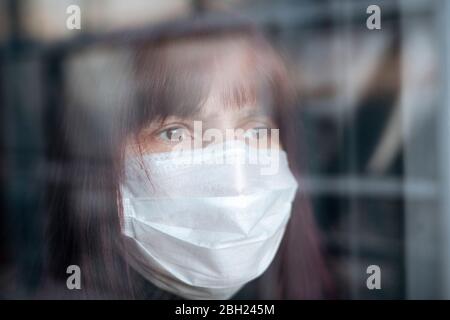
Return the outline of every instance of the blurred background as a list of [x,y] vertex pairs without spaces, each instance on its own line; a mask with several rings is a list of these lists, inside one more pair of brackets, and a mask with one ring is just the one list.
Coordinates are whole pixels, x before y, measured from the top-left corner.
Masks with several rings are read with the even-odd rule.
[[[294,85],[302,88],[302,106],[298,112],[298,119],[306,128],[308,151],[308,174],[302,185],[312,199],[316,218],[324,245],[327,263],[336,282],[338,299],[385,299],[450,298],[450,167],[450,96],[448,89],[450,78],[450,2],[443,0],[277,0],[121,0],[0,0],[0,113],[1,117],[0,200],[0,284],[16,279],[22,284],[15,289],[18,297],[36,283],[36,276],[30,268],[43,251],[42,236],[38,229],[44,223],[37,212],[40,191],[46,184],[46,154],[51,146],[47,143],[59,105],[56,96],[76,79],[72,61],[83,61],[84,53],[76,46],[87,41],[94,44],[110,33],[137,30],[151,30],[152,26],[181,18],[215,12],[236,12],[250,19],[264,30],[273,42],[282,49],[292,63],[291,70],[302,77]],[[379,265],[382,273],[382,290],[368,290],[366,268],[370,265]],[[66,8],[73,3],[81,8],[81,30],[68,30]],[[381,30],[368,30],[366,8],[373,3],[381,8]],[[91,66],[102,62],[104,51],[98,50],[87,58]]]

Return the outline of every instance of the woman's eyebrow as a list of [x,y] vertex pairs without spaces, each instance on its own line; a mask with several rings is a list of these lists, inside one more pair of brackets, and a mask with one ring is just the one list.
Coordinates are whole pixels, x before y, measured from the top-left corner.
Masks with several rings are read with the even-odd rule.
[[272,116],[272,113],[266,108],[257,107],[253,107],[251,108],[247,108],[239,110],[240,112],[236,115],[240,118],[245,118],[243,119],[251,118],[270,117]]
[[[192,114],[184,116],[173,116],[166,119],[163,123],[175,121],[201,121],[205,123],[212,123],[216,122],[223,117],[223,112],[219,110],[219,111],[205,113],[204,111],[194,112]],[[237,108],[232,111],[234,118],[241,119],[268,117],[272,116],[271,112],[267,108],[263,108],[256,106],[248,106],[250,107]]]
[[[269,108],[265,108],[258,106],[251,106],[247,107],[239,108],[233,112],[236,117],[242,118],[263,117],[270,117],[271,115],[271,111],[267,109]],[[220,117],[220,113],[219,113],[215,115]]]

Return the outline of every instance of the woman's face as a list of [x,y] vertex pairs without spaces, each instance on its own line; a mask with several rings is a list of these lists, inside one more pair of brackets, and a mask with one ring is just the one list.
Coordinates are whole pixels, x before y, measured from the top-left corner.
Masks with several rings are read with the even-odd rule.
[[[153,120],[142,129],[137,135],[129,140],[128,146],[139,147],[131,149],[143,154],[166,152],[173,150],[175,146],[201,148],[213,143],[217,143],[232,139],[243,140],[252,147],[263,148],[280,149],[277,132],[272,131],[278,129],[273,118],[273,111],[261,75],[265,73],[264,67],[265,63],[260,61],[257,67],[255,49],[242,39],[227,39],[222,41],[215,40],[202,42],[188,41],[171,45],[160,50],[161,60],[167,63],[166,69],[170,70],[170,77],[175,78],[175,82],[182,81],[181,88],[189,88],[183,93],[192,92],[197,93],[196,83],[200,81],[201,87],[208,88],[205,99],[201,101],[199,108],[191,112],[189,116],[180,116],[170,115],[161,120]],[[154,66],[149,71],[151,75],[160,68],[160,64],[154,62]],[[156,82],[166,83],[167,75],[163,73]],[[167,87],[168,95],[177,95],[176,89]]]
[[[271,138],[271,130],[277,129],[273,120],[271,119],[270,112],[261,106],[249,105],[237,107],[220,105],[218,99],[211,98],[207,100],[204,106],[198,114],[183,118],[175,116],[170,116],[163,120],[152,122],[141,131],[136,138],[131,140],[130,143],[134,150],[138,150],[144,154],[166,152],[170,151],[176,146],[187,147],[196,146],[204,147],[212,143],[217,143],[232,139],[244,141],[252,147],[261,148],[280,148],[279,142],[275,139]],[[192,143],[194,139],[200,139],[201,144]]]

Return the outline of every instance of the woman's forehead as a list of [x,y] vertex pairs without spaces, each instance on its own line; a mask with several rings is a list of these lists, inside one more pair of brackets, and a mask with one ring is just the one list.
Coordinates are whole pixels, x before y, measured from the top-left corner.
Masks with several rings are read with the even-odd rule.
[[249,78],[255,72],[258,67],[263,68],[262,64],[269,62],[267,61],[262,61],[260,50],[255,42],[250,38],[237,35],[224,37],[214,38],[203,38],[183,39],[167,43],[156,49],[156,57],[160,57],[169,72],[172,70],[181,73],[188,73],[195,77],[199,77],[207,81],[217,83],[237,80],[237,77]]
[[138,56],[138,63],[136,68],[142,107],[151,110],[148,114],[157,119],[164,119],[171,116],[175,116],[183,118],[204,117],[212,117],[225,112],[232,114],[238,118],[242,115],[235,112],[244,108],[243,113],[248,109],[255,109],[263,114],[270,115],[281,83],[280,79],[281,62],[278,56],[271,54],[271,50],[251,37],[237,36],[229,36],[216,38],[205,38],[183,39],[162,44],[156,47],[146,47]]
[[271,105],[259,100],[251,100],[244,103],[239,103],[236,101],[229,101],[225,104],[223,97],[210,95],[205,101],[195,116],[206,121],[223,118],[225,116],[238,118],[242,119],[243,118],[270,117],[273,112]]

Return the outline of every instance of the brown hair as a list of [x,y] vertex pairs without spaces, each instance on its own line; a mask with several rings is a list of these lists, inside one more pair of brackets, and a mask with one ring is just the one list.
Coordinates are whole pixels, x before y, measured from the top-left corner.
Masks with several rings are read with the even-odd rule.
[[[212,92],[222,99],[224,106],[232,107],[260,101],[271,105],[280,130],[281,141],[289,156],[291,168],[297,178],[301,179],[301,127],[292,119],[296,110],[297,96],[291,85],[286,67],[281,58],[258,31],[248,23],[222,24],[195,20],[150,37],[128,38],[120,45],[126,49],[125,59],[120,62],[130,74],[116,79],[109,79],[108,85],[111,95],[106,94],[102,103],[107,107],[103,113],[88,99],[67,94],[66,106],[57,135],[51,145],[50,160],[57,164],[54,179],[50,184],[48,241],[49,245],[48,277],[65,285],[67,266],[73,264],[81,266],[83,281],[82,297],[147,298],[143,290],[145,281],[131,269],[121,257],[121,249],[119,185],[122,178],[124,144],[127,137],[137,134],[147,123],[173,115],[185,116],[199,111],[204,101]],[[259,291],[261,298],[284,298],[295,299],[324,297],[329,282],[320,251],[318,238],[309,202],[305,194],[300,191],[296,197],[290,222],[278,253],[270,267],[257,282],[261,287]],[[236,71],[228,74],[224,64],[234,53],[232,46],[238,47],[240,54]],[[108,51],[117,44],[105,43]],[[72,90],[77,94],[81,93],[78,87]],[[81,77],[89,81],[85,73]],[[188,46],[189,50],[179,50]]]

